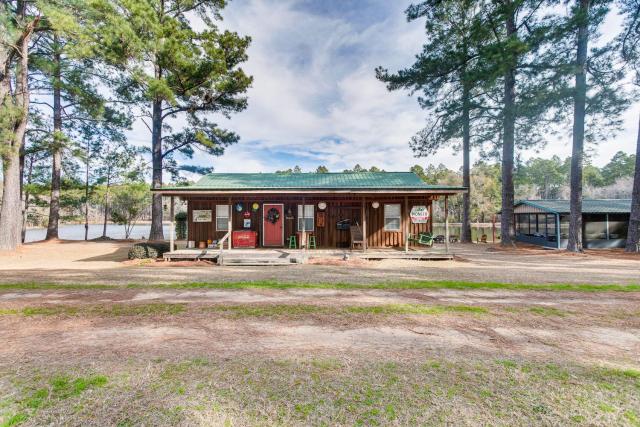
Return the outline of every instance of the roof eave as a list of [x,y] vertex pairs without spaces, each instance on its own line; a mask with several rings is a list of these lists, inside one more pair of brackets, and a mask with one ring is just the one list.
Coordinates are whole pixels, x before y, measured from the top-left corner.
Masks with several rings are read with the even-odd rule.
[[354,193],[359,194],[460,194],[468,192],[468,189],[461,187],[455,187],[447,188],[443,187],[418,189],[414,188],[369,188],[347,189],[337,189],[333,188],[317,189],[276,188],[270,189],[211,189],[203,188],[185,187],[183,188],[166,188],[152,189],[151,191],[158,194],[169,195],[196,194],[231,194],[235,193],[252,194],[271,194],[275,193],[282,194],[292,194],[296,193],[315,194],[350,194]]

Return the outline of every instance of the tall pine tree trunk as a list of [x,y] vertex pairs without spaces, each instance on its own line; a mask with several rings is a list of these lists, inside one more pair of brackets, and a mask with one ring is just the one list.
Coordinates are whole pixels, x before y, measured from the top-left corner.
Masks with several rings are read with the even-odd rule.
[[[154,100],[153,104],[152,133],[152,164],[153,168],[152,177],[152,188],[160,188],[162,185],[162,170],[163,166],[162,147],[162,100]],[[163,229],[163,216],[162,195],[154,193],[152,197],[152,217],[151,230],[149,240],[164,240]]]
[[[0,95],[2,95],[0,102],[17,112],[13,125],[13,134],[9,141],[0,141],[3,145],[2,150],[3,176],[3,198],[0,210],[0,250],[15,250],[21,243],[21,229],[22,209],[21,205],[20,152],[26,130],[28,116],[29,102],[28,73],[28,50],[32,32],[39,19],[37,19],[27,27],[17,48],[19,60],[16,66],[15,93],[14,100],[11,100],[11,87],[9,81],[11,63],[4,64],[3,76],[0,80]],[[19,15],[24,17],[27,4],[21,3]]]
[[640,119],[639,124],[636,148],[635,170],[632,197],[631,210],[626,245],[625,251],[629,252],[637,252],[639,248],[638,244],[640,243]]
[[[471,190],[470,185],[470,91],[468,85],[463,82],[463,110],[462,114],[463,126],[463,186],[467,188],[467,192],[463,194],[463,208],[462,217],[461,242],[466,243],[471,242],[470,194]],[[463,79],[466,77],[463,71]]]
[[84,211],[85,219],[84,230],[85,228],[84,240],[86,241],[88,240],[89,220],[89,184],[90,174],[89,170],[90,164],[90,154],[89,141],[87,141],[86,144],[85,154],[86,158],[85,163],[85,202]]
[[586,66],[588,47],[588,17],[590,4],[590,0],[579,0],[577,12],[580,18],[578,29],[574,101],[573,144],[572,151],[570,184],[571,188],[570,203],[570,218],[568,242],[567,250],[580,253],[583,249],[582,232],[582,184],[585,118],[587,83],[586,78]]
[[110,196],[109,191],[110,193],[110,186],[111,182],[110,179],[110,175],[111,171],[109,170],[107,173],[107,177],[105,193],[104,200],[104,213],[103,230],[102,237],[105,238],[107,237],[107,226],[109,210]]
[[48,225],[45,240],[58,239],[58,233],[60,202],[61,179],[62,157],[62,116],[61,93],[61,66],[60,62],[61,58],[58,49],[58,37],[54,36],[53,46],[56,51],[53,56],[54,61],[53,84],[53,135],[52,158],[51,193],[50,195],[49,216]]
[[[513,177],[515,142],[515,106],[516,62],[515,57],[504,77],[504,83],[503,106],[504,110],[503,125],[502,170],[502,203],[501,226],[501,246],[508,246],[514,244],[514,233],[512,224],[514,215],[514,186]],[[517,34],[514,14],[511,11],[506,21],[507,38],[511,38]]]

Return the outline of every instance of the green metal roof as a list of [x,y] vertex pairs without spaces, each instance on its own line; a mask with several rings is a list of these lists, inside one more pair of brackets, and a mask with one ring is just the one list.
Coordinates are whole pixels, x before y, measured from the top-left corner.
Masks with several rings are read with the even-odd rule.
[[182,190],[186,191],[201,190],[230,191],[239,190],[375,190],[442,190],[463,191],[467,189],[463,187],[432,185],[424,183],[414,172],[360,172],[356,173],[214,173],[203,176],[197,183],[188,186],[164,187],[159,190]]
[[[582,212],[586,214],[599,213],[611,214],[620,213],[630,213],[631,205],[631,199],[583,199],[582,204]],[[567,214],[570,213],[570,206],[568,200],[522,200],[515,203],[515,207],[522,204],[527,205],[544,210],[551,213]]]

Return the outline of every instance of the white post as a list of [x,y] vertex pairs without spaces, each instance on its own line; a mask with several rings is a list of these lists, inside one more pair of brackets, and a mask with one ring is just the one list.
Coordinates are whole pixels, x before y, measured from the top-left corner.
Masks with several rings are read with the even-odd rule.
[[300,246],[306,251],[307,247],[306,246],[306,230],[305,203],[305,199],[303,196],[302,201],[302,231],[300,239]]
[[366,206],[366,200],[363,196],[362,203],[362,221],[363,243],[363,251],[365,251],[366,253],[367,247],[367,220],[366,215],[367,211]]
[[232,220],[233,210],[232,201],[230,197],[228,200],[228,210],[229,208],[228,217],[228,236],[229,234],[228,241],[228,249],[231,250],[232,248],[232,226],[233,222]]
[[449,252],[450,237],[449,234],[449,221],[448,216],[449,218],[448,203],[448,195],[445,195],[444,207],[445,223],[445,247],[447,255]]
[[405,252],[408,252],[409,248],[409,230],[410,224],[409,213],[409,209],[408,196],[405,196],[405,200],[404,206],[405,204],[403,217],[404,219],[404,230],[405,248]]
[[175,225],[174,204],[174,196],[170,196],[170,228],[169,232],[170,236],[170,248],[169,252],[173,252],[174,250],[174,235]]

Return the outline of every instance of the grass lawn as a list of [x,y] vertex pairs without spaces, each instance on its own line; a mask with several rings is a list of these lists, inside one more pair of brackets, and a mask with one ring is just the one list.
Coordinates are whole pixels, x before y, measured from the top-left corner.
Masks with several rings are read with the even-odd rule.
[[[402,282],[367,285],[258,282],[110,286],[83,284],[58,285],[42,283],[0,285],[0,343],[0,396],[0,426],[33,425],[224,425],[616,425],[640,427],[640,312],[638,308],[640,285],[553,285],[453,282]],[[439,289],[457,292],[430,292]]]
[[4,372],[2,385],[5,395],[0,406],[4,427],[21,423],[46,424],[63,420],[75,425],[94,423],[124,426],[189,424],[214,425],[410,425],[423,424],[512,425],[550,424],[561,425],[640,425],[640,371],[611,369],[510,360],[488,360],[484,361],[429,359],[417,362],[387,361],[357,361],[346,359],[268,359],[245,357],[238,360],[214,360],[199,358],[180,361],[153,360],[145,364],[129,361],[110,369],[81,367],[53,368]]

